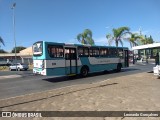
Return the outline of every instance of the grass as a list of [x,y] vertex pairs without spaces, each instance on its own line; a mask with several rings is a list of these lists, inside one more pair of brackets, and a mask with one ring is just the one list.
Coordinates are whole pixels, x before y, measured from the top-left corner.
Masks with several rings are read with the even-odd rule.
[[30,70],[34,69],[33,68],[33,64],[29,65],[28,65]]
[[9,70],[8,66],[0,66],[0,71],[5,71]]

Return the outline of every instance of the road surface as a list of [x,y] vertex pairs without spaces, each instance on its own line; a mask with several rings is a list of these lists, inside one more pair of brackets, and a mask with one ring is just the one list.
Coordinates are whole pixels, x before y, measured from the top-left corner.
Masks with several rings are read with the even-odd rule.
[[[34,76],[32,73],[32,71],[8,71],[0,72],[0,99],[2,99],[16,96],[33,93],[48,90],[64,87],[73,85],[90,83],[97,82],[112,78],[119,77],[127,75],[134,74],[136,75],[136,73],[152,71],[154,65],[152,64],[149,64],[145,65],[138,65],[132,66],[128,68],[122,69],[122,71],[118,73],[113,72],[105,73],[97,73],[91,74],[87,77],[85,78],[75,77],[71,78],[65,77],[61,77],[57,78],[44,76]],[[8,76],[7,78],[3,78],[4,76]]]

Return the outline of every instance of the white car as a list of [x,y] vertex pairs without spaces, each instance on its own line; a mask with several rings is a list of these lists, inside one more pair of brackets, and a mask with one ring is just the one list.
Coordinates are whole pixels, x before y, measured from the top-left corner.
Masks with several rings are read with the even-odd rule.
[[28,68],[28,65],[21,63],[16,63],[18,64],[13,64],[9,66],[9,69],[10,71],[15,70],[17,69],[18,71],[23,70],[28,70],[29,66]]
[[157,67],[153,67],[153,71],[155,76],[157,76],[157,78],[160,78],[160,65],[155,66]]

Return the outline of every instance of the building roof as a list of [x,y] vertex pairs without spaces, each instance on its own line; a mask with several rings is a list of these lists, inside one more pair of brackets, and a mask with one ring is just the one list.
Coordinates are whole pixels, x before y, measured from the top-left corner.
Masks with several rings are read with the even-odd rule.
[[20,51],[20,54],[23,55],[33,55],[32,48],[33,47],[29,47],[25,49]]
[[[30,56],[30,58],[33,54],[32,49],[32,47],[29,47],[25,49],[20,51],[20,53],[17,53],[17,56],[25,57]],[[15,53],[0,53],[1,58],[2,57],[9,56],[15,56]]]
[[155,43],[151,44],[143,45],[132,47],[132,50],[136,50],[145,49],[152,48],[156,48],[160,47],[160,43]]

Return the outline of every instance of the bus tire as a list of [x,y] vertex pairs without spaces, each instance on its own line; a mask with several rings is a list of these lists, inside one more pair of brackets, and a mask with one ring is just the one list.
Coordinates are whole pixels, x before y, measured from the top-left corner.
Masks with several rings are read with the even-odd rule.
[[86,77],[87,76],[89,71],[87,67],[85,67],[85,66],[81,68],[81,75],[82,77]]
[[121,71],[122,66],[123,65],[119,64],[118,63],[116,71],[119,72]]

